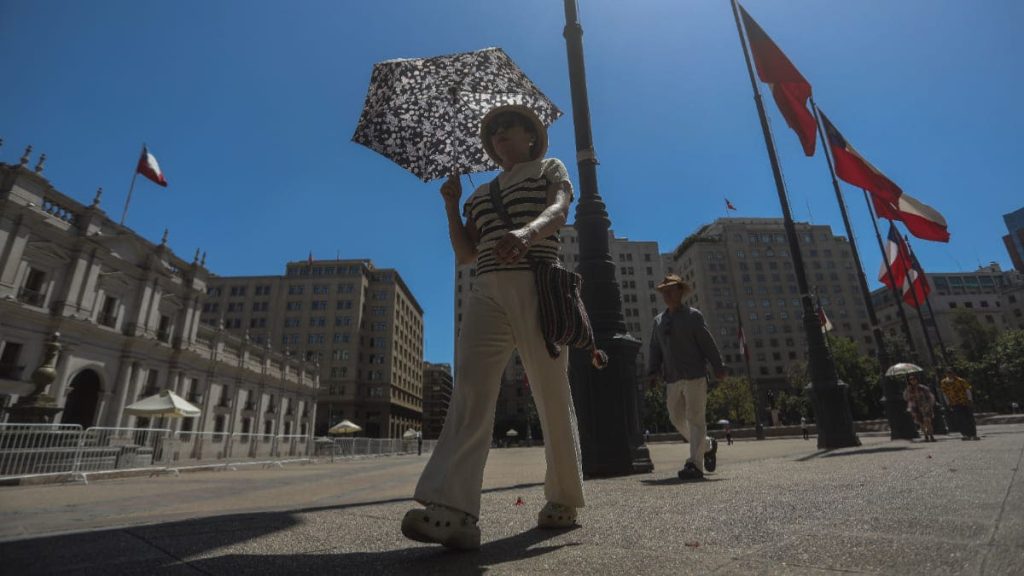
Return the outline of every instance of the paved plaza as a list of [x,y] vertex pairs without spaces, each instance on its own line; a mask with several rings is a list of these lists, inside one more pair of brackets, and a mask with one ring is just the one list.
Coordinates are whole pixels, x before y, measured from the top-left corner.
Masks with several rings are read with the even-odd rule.
[[4,574],[463,574],[895,574],[1024,574],[1024,424],[981,427],[983,442],[962,442],[951,434],[932,444],[893,442],[882,436],[862,436],[863,447],[831,451],[816,450],[813,440],[783,439],[720,446],[719,471],[700,483],[680,483],[675,476],[687,447],[679,443],[652,443],[655,473],[586,482],[588,506],[581,514],[581,527],[566,531],[542,531],[534,527],[537,510],[543,505],[543,453],[541,448],[493,450],[487,466],[481,522],[484,543],[478,552],[453,552],[404,540],[398,526],[426,457],[404,456],[260,469],[184,474],[179,477],[135,478],[61,486],[0,487],[0,553]]

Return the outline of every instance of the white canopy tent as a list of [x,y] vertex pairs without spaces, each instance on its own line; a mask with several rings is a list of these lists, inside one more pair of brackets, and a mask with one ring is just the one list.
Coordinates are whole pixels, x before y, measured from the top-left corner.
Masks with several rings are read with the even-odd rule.
[[142,417],[195,417],[201,415],[201,410],[197,407],[170,390],[162,390],[157,394],[138,401],[125,408],[125,414]]

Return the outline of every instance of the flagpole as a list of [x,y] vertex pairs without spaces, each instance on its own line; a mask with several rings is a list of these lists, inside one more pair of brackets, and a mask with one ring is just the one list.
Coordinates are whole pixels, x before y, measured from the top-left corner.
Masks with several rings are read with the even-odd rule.
[[839,381],[834,362],[820,329],[820,325],[814,312],[798,238],[789,205],[786,189],[761,95],[754,72],[748,45],[739,13],[739,6],[736,0],[730,0],[745,61],[783,215],[784,226],[788,241],[803,310],[803,325],[808,347],[811,397],[818,422],[818,448],[835,448],[857,446],[861,443],[855,432],[849,405],[847,385]]
[[853,232],[841,187],[836,176],[828,138],[824,133],[820,112],[812,96],[810,101],[816,117],[819,136],[827,163],[846,232],[848,236],[852,255],[857,268],[860,287],[867,311],[877,349],[877,356],[882,374],[891,363],[885,344],[882,329],[878,321],[876,311],[871,298],[856,240]]
[[896,286],[895,278],[890,265],[886,249],[881,237],[876,215],[867,191],[863,190],[865,200],[867,204],[874,228],[878,244],[882,255],[882,259],[886,269],[892,291],[898,308],[898,312],[906,340],[915,359],[918,355],[911,333],[908,321],[903,306],[902,295],[898,293],[899,287]]
[[748,346],[743,328],[742,317],[738,301],[735,302],[739,332],[741,336],[742,352],[744,359],[749,384],[753,396],[755,412],[755,427],[756,439],[761,440],[765,439],[764,431],[762,421],[763,412],[760,399],[758,387],[753,377]]
[[[921,303],[919,299],[913,282],[908,279],[909,287],[928,349],[933,369],[937,370],[939,365],[936,358],[932,342],[921,309]],[[936,384],[937,376],[933,374],[930,387],[938,405],[937,416],[934,420],[934,432],[941,434],[948,434],[948,429],[945,422],[946,409],[943,401],[940,397]],[[927,277],[919,266],[916,258],[910,248],[909,241],[904,238],[912,263],[912,269],[920,275],[927,286]]]
[[[924,302],[927,308],[935,330],[935,334],[938,340],[944,362],[948,365],[952,365],[938,325],[937,318],[931,304],[929,295],[926,293],[924,297]],[[909,237],[905,237],[905,241],[912,258],[916,270],[925,278],[925,282],[927,282],[927,274],[921,269],[917,260],[916,255],[909,242]]]
[[[135,183],[138,173],[138,160],[136,166],[134,170],[128,194],[127,195],[121,219],[120,220],[120,225],[123,226],[125,221]],[[145,144],[143,144],[142,151],[143,155],[145,152]],[[141,153],[140,156],[141,159]]]

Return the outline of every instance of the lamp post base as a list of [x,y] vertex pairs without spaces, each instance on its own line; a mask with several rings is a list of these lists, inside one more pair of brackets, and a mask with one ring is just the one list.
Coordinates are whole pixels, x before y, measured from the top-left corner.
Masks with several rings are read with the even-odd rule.
[[884,396],[883,400],[887,419],[889,423],[891,440],[912,440],[919,437],[916,427],[910,415],[907,411],[907,406],[902,397],[903,384],[884,377],[882,385]]
[[648,473],[653,471],[654,467],[642,435],[637,414],[636,357],[641,343],[625,333],[608,339],[598,338],[598,346],[609,355],[609,365],[603,370],[596,370],[590,363],[591,356],[588,350],[573,350],[571,354],[570,373],[574,403],[581,418],[578,422],[582,456],[583,478],[596,478]]
[[807,390],[811,398],[815,414],[818,438],[817,447],[821,449],[831,449],[860,446],[861,442],[856,435],[849,406],[849,394],[848,385],[840,381],[834,385],[828,385],[816,386],[812,384],[808,385]]

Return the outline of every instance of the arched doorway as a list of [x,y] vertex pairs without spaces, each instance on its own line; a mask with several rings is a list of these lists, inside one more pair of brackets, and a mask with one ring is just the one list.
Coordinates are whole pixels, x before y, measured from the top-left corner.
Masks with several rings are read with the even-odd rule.
[[100,380],[98,375],[95,371],[86,369],[82,371],[74,377],[69,386],[69,391],[63,412],[61,422],[67,424],[80,424],[84,429],[93,426],[100,392]]

